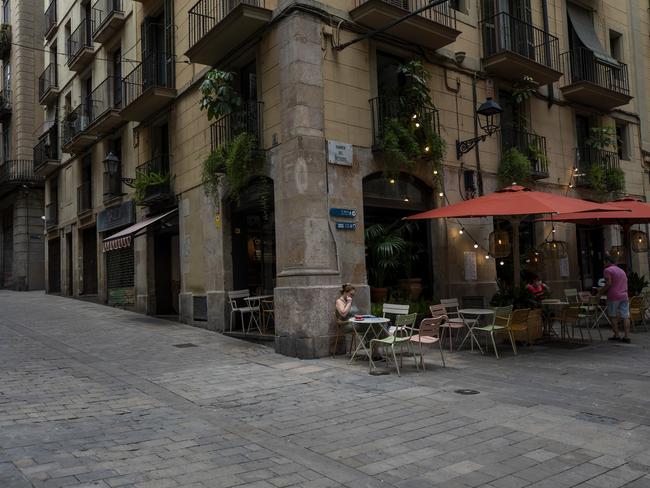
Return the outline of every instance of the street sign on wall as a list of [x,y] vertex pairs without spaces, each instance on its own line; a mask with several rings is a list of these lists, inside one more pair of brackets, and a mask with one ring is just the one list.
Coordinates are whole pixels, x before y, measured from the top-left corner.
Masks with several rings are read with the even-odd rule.
[[328,163],[331,164],[347,166],[352,166],[353,160],[353,149],[352,144],[330,140],[327,142],[328,146]]

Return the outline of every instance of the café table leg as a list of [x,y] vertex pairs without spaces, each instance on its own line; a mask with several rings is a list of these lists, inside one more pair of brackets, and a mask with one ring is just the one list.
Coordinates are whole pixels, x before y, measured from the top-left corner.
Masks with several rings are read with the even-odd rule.
[[[473,345],[475,342],[477,346],[482,355],[483,354],[483,350],[480,345],[480,344],[473,331],[473,326],[466,322],[465,322],[466,326],[467,326],[468,330],[460,345],[458,346],[457,350],[460,350],[469,336],[470,340],[471,350],[473,353]],[[465,317],[462,315],[463,320],[465,321]],[[474,322],[477,323],[479,322]]]
[[354,335],[355,335],[357,342],[357,346],[351,356],[349,363],[351,364],[357,354],[363,351],[368,355],[372,353],[369,350],[365,345],[366,339],[371,328],[369,325],[366,329],[363,334],[360,334],[357,328],[357,324],[353,324]]

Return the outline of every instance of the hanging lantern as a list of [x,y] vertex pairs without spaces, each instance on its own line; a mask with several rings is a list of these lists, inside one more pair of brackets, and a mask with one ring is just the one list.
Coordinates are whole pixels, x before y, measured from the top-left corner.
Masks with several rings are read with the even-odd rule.
[[624,254],[624,251],[623,246],[617,245],[610,247],[609,255],[615,258],[619,261],[623,258]]
[[560,241],[553,239],[553,240],[544,242],[540,247],[540,250],[546,258],[553,259],[561,259],[567,257],[567,243],[564,241]]
[[509,256],[511,253],[511,246],[509,233],[506,231],[501,231],[497,230],[490,233],[489,237],[489,241],[490,253],[493,257],[498,258],[503,258]]
[[648,238],[646,233],[638,230],[630,231],[631,246],[633,251],[638,253],[647,252],[648,250]]
[[536,271],[534,272],[541,271],[543,268],[544,260],[544,256],[540,251],[532,249],[526,255],[526,268],[530,271]]

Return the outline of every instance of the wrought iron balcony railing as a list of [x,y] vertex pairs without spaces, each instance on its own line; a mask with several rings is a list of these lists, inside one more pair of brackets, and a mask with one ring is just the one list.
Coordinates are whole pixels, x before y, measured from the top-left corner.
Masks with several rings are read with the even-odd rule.
[[189,42],[190,48],[193,46],[202,38],[216,25],[220,22],[233,10],[240,4],[250,5],[256,7],[265,8],[265,0],[199,0],[189,11]]
[[47,37],[54,29],[57,25],[57,0],[51,0],[49,5],[44,14],[45,18],[45,36]]
[[92,185],[90,181],[86,181],[81,184],[77,189],[77,208],[78,214],[83,213],[92,209]]
[[172,194],[170,172],[170,156],[167,154],[162,154],[136,167],[136,181],[143,176],[147,176],[150,182],[144,189],[143,194],[139,195],[139,199],[138,203],[142,205],[148,205],[165,200],[169,199]]
[[0,185],[4,184],[19,183],[29,183],[42,182],[43,178],[34,175],[34,162],[31,160],[8,160],[0,163]]
[[10,89],[2,89],[0,92],[0,113],[5,113],[11,112],[12,107],[12,103],[11,99],[12,93]]
[[157,87],[173,88],[173,77],[172,68],[168,62],[165,53],[153,53],[147,57],[140,63],[128,74],[123,78],[124,106],[127,106],[137,99],[148,89],[153,87]]
[[67,39],[66,44],[67,64],[70,65],[78,54],[84,49],[88,48],[92,49],[93,44],[92,43],[91,33],[93,21],[91,20],[83,19],[74,31],[70,35]]
[[596,149],[584,144],[583,144],[577,148],[576,161],[580,173],[587,173],[589,169],[592,165],[601,165],[606,171],[621,167],[618,154],[616,151],[612,151],[600,149]]
[[415,116],[424,133],[439,134],[440,127],[438,110],[434,107],[430,106],[411,106],[409,102],[405,98],[399,97],[377,97],[370,100],[372,121],[373,149],[377,149],[380,145],[384,135],[384,125],[387,120],[392,118],[408,120]]
[[59,152],[58,124],[54,122],[51,122],[51,127],[42,133],[43,134],[39,137],[39,141],[34,148],[34,169],[38,168],[47,161],[56,161],[60,159]]
[[[457,22],[455,9],[453,9],[450,1],[445,2],[425,10],[419,14],[420,16],[437,23],[451,28],[456,29]],[[408,12],[413,12],[427,5],[431,1],[425,0],[382,0],[386,3],[402,9]],[[355,0],[355,7],[359,7],[369,0]]]
[[112,15],[116,13],[122,13],[124,12],[122,4],[122,0],[97,0],[93,5],[92,9],[93,17],[93,22],[92,31],[93,35],[97,32],[102,29],[106,21],[109,20]]
[[45,95],[49,90],[58,88],[58,72],[56,63],[50,63],[39,77],[38,94],[39,92],[39,100],[42,100]]
[[561,55],[565,78],[563,87],[581,82],[589,82],[605,89],[625,95],[630,95],[629,81],[627,65],[621,62],[617,66],[606,63],[596,57],[591,50],[584,48],[580,48],[566,52]]
[[45,207],[46,227],[49,229],[58,225],[58,202],[57,201],[49,203]]
[[120,81],[113,76],[109,76],[92,91],[88,98],[88,107],[89,123],[92,123],[104,114],[107,110],[114,109],[120,109],[122,105],[122,95]]
[[69,113],[65,115],[64,119],[62,123],[63,127],[63,144],[66,145],[79,134],[86,130],[90,123],[91,118],[91,114],[88,108],[89,107],[87,103],[82,103]]
[[507,51],[512,52],[555,70],[560,71],[559,39],[545,31],[536,27],[505,12],[503,12],[482,21],[481,26],[485,58]]
[[12,36],[12,29],[10,24],[8,24],[5,16],[5,23],[0,24],[0,57],[6,57],[11,50]]
[[253,101],[246,101],[240,109],[222,117],[212,124],[210,128],[211,138],[211,148],[213,150],[230,142],[241,133],[246,132],[254,136],[257,142],[257,149],[262,149],[263,125],[262,119],[263,109],[263,102]]
[[534,177],[540,179],[549,177],[548,166],[547,143],[545,137],[524,130],[512,128],[503,128],[501,132],[501,144],[504,149],[508,149],[514,147],[527,157],[531,164],[532,173]]

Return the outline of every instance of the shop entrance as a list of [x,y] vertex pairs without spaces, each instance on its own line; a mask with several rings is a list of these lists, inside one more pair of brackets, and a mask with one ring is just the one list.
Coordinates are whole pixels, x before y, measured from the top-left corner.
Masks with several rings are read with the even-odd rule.
[[[403,173],[394,178],[388,178],[379,172],[365,178],[363,182],[364,224],[366,235],[366,249],[370,247],[376,239],[384,239],[389,244],[391,235],[398,235],[406,241],[407,251],[394,257],[395,265],[386,272],[382,271],[383,264],[374,256],[367,252],[366,261],[369,283],[374,288],[389,288],[387,298],[409,300],[432,296],[433,270],[431,224],[428,220],[405,222],[402,218],[432,208],[432,190],[421,181],[410,175]],[[404,284],[407,279],[414,282],[408,290]],[[422,292],[413,292],[413,285],[417,288],[418,282]],[[377,235],[369,235],[373,230],[377,230]]]
[[238,290],[248,289],[252,294],[261,295],[272,294],[275,286],[276,268],[275,239],[275,225],[273,197],[273,181],[265,177],[259,177],[252,182],[247,191],[243,193],[240,202],[231,208],[232,238],[233,289]]
[[603,276],[605,248],[603,232],[602,228],[580,225],[576,225],[577,240],[578,246],[578,254],[580,269],[580,277],[583,290],[589,291],[593,286],[598,286],[598,282]]
[[173,218],[165,219],[155,224],[154,233],[154,261],[155,315],[178,315],[178,302],[180,290],[180,256],[179,237],[178,216],[176,213]]
[[61,243],[59,238],[48,240],[48,293],[61,293]]
[[3,287],[8,287],[12,285],[13,269],[13,251],[14,247],[13,236],[13,207],[9,207],[0,213],[0,224],[2,227],[2,238],[1,247],[2,253],[0,257],[1,259],[1,266],[0,285]]
[[72,237],[72,233],[70,232],[65,235],[66,243],[66,269],[67,273],[66,295],[72,296],[74,287],[73,282],[73,258]]
[[82,230],[81,234],[82,240],[83,278],[83,282],[82,295],[96,295],[98,288],[97,279],[98,281],[97,270],[97,236],[96,227],[91,227]]

